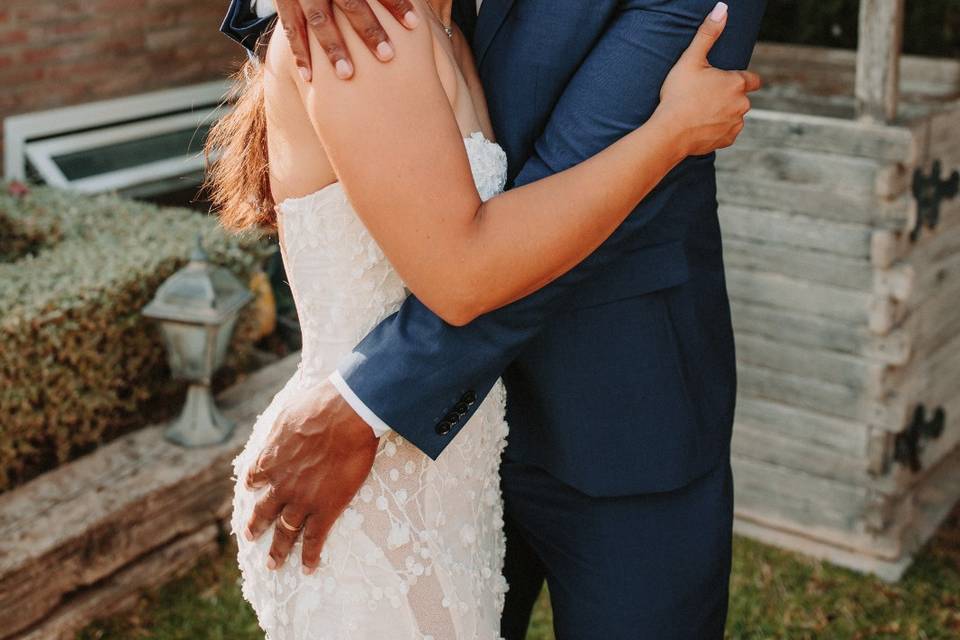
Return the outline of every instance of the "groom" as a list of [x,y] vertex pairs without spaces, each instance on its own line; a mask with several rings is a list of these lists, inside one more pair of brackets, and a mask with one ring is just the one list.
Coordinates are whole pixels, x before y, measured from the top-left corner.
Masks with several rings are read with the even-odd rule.
[[[545,580],[549,586],[558,638],[599,639],[701,640],[722,638],[727,605],[732,519],[732,494],[729,449],[735,392],[734,348],[724,279],[713,156],[690,158],[675,169],[604,244],[578,266],[538,292],[459,328],[446,324],[412,296],[358,345],[327,383],[318,387],[310,412],[277,424],[274,439],[247,481],[273,487],[249,525],[255,536],[279,518],[304,528],[303,562],[307,571],[316,565],[327,530],[364,479],[377,435],[392,428],[432,458],[442,454],[500,375],[507,385],[510,435],[501,470],[506,517],[508,594],[501,632],[508,640],[523,639],[532,607]],[[455,19],[473,46],[498,139],[509,159],[509,185],[520,186],[564,169],[595,154],[644,122],[657,105],[661,83],[716,0],[484,0],[478,14],[475,0],[455,1]],[[309,69],[304,33],[312,29],[343,80],[353,75],[349,55],[330,19],[331,0],[278,0],[277,5],[301,66]],[[711,63],[722,68],[746,68],[766,0],[732,0],[726,32],[712,50]],[[380,60],[388,63],[395,53],[364,0],[335,0]],[[250,48],[271,20],[250,9],[250,0],[233,0],[222,30]],[[407,0],[379,0],[410,29],[422,20]],[[298,533],[275,527],[272,560],[283,563]]]

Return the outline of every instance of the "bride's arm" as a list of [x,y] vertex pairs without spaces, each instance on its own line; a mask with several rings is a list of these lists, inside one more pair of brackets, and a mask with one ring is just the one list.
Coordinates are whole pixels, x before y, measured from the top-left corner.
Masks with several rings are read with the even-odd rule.
[[[410,33],[398,28],[390,35],[397,45],[397,57],[391,65],[378,65],[372,56],[356,55],[356,78],[348,84],[338,80],[326,64],[314,64],[313,83],[305,84],[297,77],[312,120],[336,172],[359,216],[414,294],[446,322],[459,325],[536,290],[575,266],[603,242],[669,171],[687,155],[703,153],[730,144],[742,125],[742,116],[750,105],[744,94],[754,84],[751,76],[709,68],[705,57],[724,24],[708,20],[665,84],[661,106],[647,123],[597,155],[565,171],[507,192],[482,204],[475,188],[462,138],[436,67],[434,45],[426,24]],[[347,44],[360,53],[363,44],[357,40]]]

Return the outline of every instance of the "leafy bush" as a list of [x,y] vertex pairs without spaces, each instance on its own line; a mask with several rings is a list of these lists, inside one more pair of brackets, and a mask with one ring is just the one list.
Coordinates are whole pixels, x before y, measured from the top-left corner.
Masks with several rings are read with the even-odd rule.
[[[88,197],[47,188],[36,188],[17,196],[22,189],[0,183],[0,492],[39,471],[69,459],[126,430],[143,424],[145,408],[160,401],[171,404],[182,384],[171,382],[157,326],[139,314],[161,282],[184,264],[199,233],[212,260],[229,268],[245,282],[267,251],[257,238],[228,236],[212,217],[181,209],[161,208],[112,196]],[[255,330],[250,313],[244,313],[238,325],[230,355],[234,363],[248,353]]]
[[[846,48],[856,48],[859,5],[860,0],[769,0],[768,6],[761,33],[761,39],[775,41]],[[960,0],[923,0],[906,3],[904,51],[913,54],[946,57],[960,56]]]

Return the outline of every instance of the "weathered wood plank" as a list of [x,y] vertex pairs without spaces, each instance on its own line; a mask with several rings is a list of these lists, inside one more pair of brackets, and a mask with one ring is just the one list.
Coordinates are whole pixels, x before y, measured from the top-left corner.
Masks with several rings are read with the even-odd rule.
[[877,197],[869,199],[838,190],[826,190],[820,185],[800,184],[779,180],[761,179],[731,171],[717,171],[718,197],[721,203],[799,213],[816,218],[847,223],[854,223],[894,230],[908,230],[914,218],[914,201],[906,193],[890,201]]
[[884,376],[887,366],[881,363],[872,362],[851,355],[787,344],[779,341],[741,332],[737,338],[737,354],[740,361],[775,370],[811,378],[825,382],[841,385],[869,398],[882,399],[891,390],[884,386]]
[[[856,76],[857,52],[845,49],[762,42],[756,45],[750,68],[762,75],[768,84],[801,86],[804,90],[813,95],[852,94]],[[900,65],[900,92],[902,99],[914,101],[943,101],[960,95],[960,61],[948,58],[935,58],[923,56],[902,55]]]
[[855,90],[858,116],[869,121],[880,122],[892,122],[896,118],[899,99],[900,56],[902,47],[904,16],[904,0],[860,0],[857,63]]
[[747,270],[781,274],[788,277],[859,291],[870,291],[874,289],[875,277],[874,269],[869,262],[823,252],[801,251],[796,248],[765,241],[744,240],[729,234],[724,241],[724,259],[727,266]]
[[733,299],[731,303],[734,328],[737,336],[747,333],[790,344],[862,356],[867,359],[891,365],[903,365],[909,360],[911,347],[911,334],[900,328],[885,336],[877,336],[868,331],[867,327],[798,311],[779,309],[762,304]]
[[922,150],[911,128],[900,126],[887,126],[799,113],[774,111],[765,109],[754,109],[747,115],[747,124],[737,144],[742,145],[792,148],[903,163],[907,167],[915,166]]
[[877,521],[877,513],[887,509],[888,500],[870,490],[808,473],[734,455],[732,459],[735,483],[735,511],[738,517],[745,518],[776,529],[800,529],[810,537],[885,558],[897,559],[901,551],[900,542],[894,537],[874,532],[872,527]]
[[[960,494],[960,449],[934,469],[925,483],[914,493],[904,497],[904,504],[891,506],[899,514],[895,521],[902,523],[902,527],[891,527],[891,534],[873,538],[869,536],[859,539],[844,538],[839,540],[834,536],[822,536],[820,531],[812,530],[805,523],[769,514],[762,504],[752,508],[736,508],[735,532],[760,541],[789,549],[862,572],[875,574],[886,580],[897,581],[911,564],[914,555],[930,537],[953,507],[956,496]],[[881,541],[880,553],[873,552],[872,539]],[[890,544],[895,538],[902,541],[898,546]]]
[[145,553],[187,533],[201,529],[220,518],[232,490],[230,463],[246,440],[255,419],[283,383],[293,374],[299,357],[297,353],[246,378],[221,396],[223,411],[240,425],[230,440],[219,446],[200,449],[182,449],[162,439],[163,426],[150,427],[120,438],[85,457],[54,470],[17,489],[0,496],[0,616],[5,622],[0,638],[23,629],[50,615],[65,596],[106,578]]
[[733,299],[762,304],[772,307],[831,318],[849,323],[853,326],[867,326],[874,298],[869,292],[859,292],[791,278],[778,274],[772,274],[730,267],[726,269],[729,294]]
[[943,105],[939,111],[930,116],[928,120],[929,140],[926,150],[925,160],[930,161],[938,159],[944,164],[944,169],[948,171],[960,168],[960,102],[954,102],[947,105]]
[[818,560],[822,560],[861,573],[874,575],[887,582],[894,583],[900,579],[912,563],[912,558],[908,556],[895,560],[877,558],[862,552],[808,537],[802,529],[788,525],[774,525],[764,518],[762,514],[744,513],[737,513],[734,522],[734,532],[738,535],[772,546],[792,551]]
[[906,422],[909,407],[906,399],[901,397],[886,398],[881,402],[864,397],[858,390],[841,385],[782,371],[762,367],[740,360],[737,365],[741,397],[754,397],[857,422],[862,422],[892,432],[899,432]]
[[817,411],[808,410],[746,395],[738,398],[735,421],[738,425],[743,424],[762,429],[778,436],[806,441],[814,446],[835,451],[842,455],[855,457],[864,453],[868,445],[869,428],[863,423],[829,416]]
[[903,490],[891,474],[880,475],[871,473],[870,462],[864,451],[843,451],[826,446],[820,443],[772,429],[766,424],[761,425],[740,421],[735,426],[732,442],[733,452],[737,456],[838,481],[853,486],[877,491],[883,494],[896,495]]
[[723,171],[734,172],[762,180],[773,180],[798,184],[819,185],[870,199],[879,194],[889,197],[905,191],[908,184],[899,173],[891,172],[891,164],[868,159],[785,148],[756,147],[749,144],[739,144],[717,152],[717,168]]
[[152,552],[102,581],[66,600],[54,613],[23,633],[16,636],[12,640],[73,640],[78,632],[94,620],[106,618],[118,614],[135,606],[145,591],[157,588],[183,574],[195,565],[199,559],[215,554],[218,550],[217,540],[219,533],[217,526],[209,525],[200,530],[177,539]]
[[874,232],[870,226],[830,221],[794,213],[726,204],[719,206],[719,215],[725,240],[729,238],[775,243],[795,249],[840,255],[855,260],[865,261],[870,259],[872,237]]

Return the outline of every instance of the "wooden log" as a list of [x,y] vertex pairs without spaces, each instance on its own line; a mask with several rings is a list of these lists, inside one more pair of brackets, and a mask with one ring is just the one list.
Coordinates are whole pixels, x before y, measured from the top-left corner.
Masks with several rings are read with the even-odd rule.
[[54,613],[26,631],[15,636],[12,640],[73,640],[78,632],[93,621],[113,616],[134,607],[146,591],[157,588],[182,575],[194,566],[200,558],[213,555],[219,551],[218,541],[219,529],[214,525],[209,525],[197,531],[174,540],[90,587],[65,600]]
[[729,294],[732,299],[762,304],[776,308],[821,316],[846,322],[854,326],[865,326],[868,322],[874,297],[869,292],[862,292],[809,282],[780,275],[730,267],[726,269]]
[[737,143],[757,148],[776,147],[799,149],[901,163],[908,167],[914,166],[919,160],[922,149],[914,131],[905,126],[890,126],[832,118],[794,112],[782,112],[755,108],[747,115],[747,124]]
[[[875,574],[888,581],[898,581],[911,563],[913,557],[931,536],[953,507],[956,496],[960,494],[960,450],[939,464],[917,490],[903,498],[904,504],[894,506],[894,510],[902,514],[896,517],[903,526],[891,527],[891,532],[879,538],[853,539],[847,538],[838,541],[835,537],[825,537],[807,527],[804,522],[797,522],[768,513],[762,504],[753,509],[737,508],[734,530],[739,534],[767,543],[825,560],[857,571]],[[871,552],[870,546],[871,539],[880,539],[885,550],[879,554]],[[899,550],[890,544],[891,538],[899,541]],[[903,506],[909,506],[909,512],[903,515]]]
[[877,268],[888,268],[898,261],[914,262],[925,259],[926,245],[945,238],[944,242],[955,244],[960,230],[960,198],[941,201],[941,214],[939,224],[932,230],[924,226],[915,240],[908,231],[913,231],[916,221],[912,222],[907,230],[899,232],[888,230],[874,230],[871,242],[871,261]]
[[821,412],[796,407],[744,394],[737,400],[736,417],[736,424],[748,424],[782,437],[803,440],[814,446],[835,451],[842,455],[853,457],[861,455],[868,445],[868,427],[863,423],[826,415]]
[[772,339],[741,332],[737,338],[737,355],[741,361],[776,370],[812,378],[844,386],[876,398],[883,398],[888,390],[874,388],[880,384],[886,365],[846,354],[791,345]]
[[896,118],[899,99],[899,80],[904,18],[904,0],[860,0],[857,63],[855,90],[858,118],[874,122],[893,122]]
[[836,190],[825,190],[819,185],[798,184],[781,180],[759,179],[732,171],[717,171],[718,197],[721,203],[798,213],[817,218],[847,223],[853,223],[899,231],[908,230],[915,219],[915,201],[906,194],[892,200],[887,200],[876,197],[869,199]]
[[866,327],[802,312],[775,308],[763,304],[732,299],[732,315],[735,334],[748,333],[793,345],[827,350],[861,356],[866,359],[889,365],[903,365],[909,360],[911,349],[911,334],[900,327],[886,336],[877,336],[868,331]]
[[906,398],[898,396],[886,398],[881,402],[863,397],[858,390],[808,377],[758,366],[744,361],[739,361],[737,367],[741,397],[753,397],[781,403],[790,406],[857,422],[861,422],[895,433],[902,430],[911,408]]
[[896,560],[901,554],[901,545],[896,536],[874,531],[870,523],[875,519],[873,511],[886,509],[889,500],[868,489],[759,461],[734,455],[732,459],[735,483],[735,511],[737,516],[777,529],[802,530],[809,537],[877,557]]
[[956,237],[943,236],[944,244],[954,245],[958,248],[956,253],[944,255],[940,261],[928,251],[922,258],[919,253],[915,261],[918,265],[913,267],[918,275],[914,286],[915,291],[909,300],[908,312],[921,309],[929,302],[933,304],[942,299],[957,300],[957,296],[960,292],[960,236]]
[[926,121],[928,129],[928,142],[925,158],[928,162],[939,159],[944,164],[944,170],[949,171],[960,168],[960,103],[954,102],[950,104],[942,106],[940,110],[930,116]]
[[881,192],[887,197],[906,191],[909,182],[902,179],[901,172],[890,170],[892,165],[869,159],[778,147],[766,148],[739,144],[717,152],[717,169],[749,176],[761,180],[773,180],[797,184],[818,185],[869,199]]
[[[942,433],[938,438],[925,440],[920,458],[924,467],[931,466],[960,446],[960,397],[958,383],[960,379],[960,334],[958,334],[929,357],[913,361],[906,369],[906,374],[898,392],[910,404],[911,410],[920,403],[926,407],[928,418],[937,407],[946,411],[946,423]],[[902,427],[906,428],[912,418],[912,412]],[[910,477],[911,482],[917,478]]]
[[886,291],[893,289],[892,283],[878,280],[874,270],[868,262],[822,252],[801,251],[793,247],[767,242],[744,240],[728,234],[724,240],[724,261],[727,266],[752,271],[781,274],[787,277],[859,291],[868,291],[875,289]]
[[79,460],[68,463],[0,497],[0,619],[4,620],[0,638],[19,632],[54,614],[63,598],[103,580],[150,551],[219,520],[229,503],[232,487],[230,463],[245,442],[257,415],[264,409],[275,392],[295,371],[299,355],[295,354],[244,379],[219,397],[222,409],[239,425],[229,442],[213,447],[185,450],[163,439],[163,426],[150,427],[123,436]]
[[[896,496],[903,493],[903,488],[892,474],[875,474],[870,472],[870,461],[864,451],[846,452],[831,448],[820,443],[772,429],[767,424],[757,425],[741,421],[736,424],[732,441],[733,453],[740,457],[833,480],[877,492],[884,495]],[[883,529],[882,521],[878,528]]]
[[740,206],[724,203],[718,208],[724,239],[735,238],[766,243],[774,243],[796,249],[839,255],[855,260],[865,261],[870,258],[872,238],[875,232],[869,226],[825,220],[799,214],[767,209]]
[[920,306],[912,311],[902,324],[902,330],[909,333],[915,346],[911,363],[922,363],[942,350],[947,343],[960,333],[960,314],[956,313],[958,300],[960,300],[960,281],[943,290],[940,295],[933,296],[924,301]]

